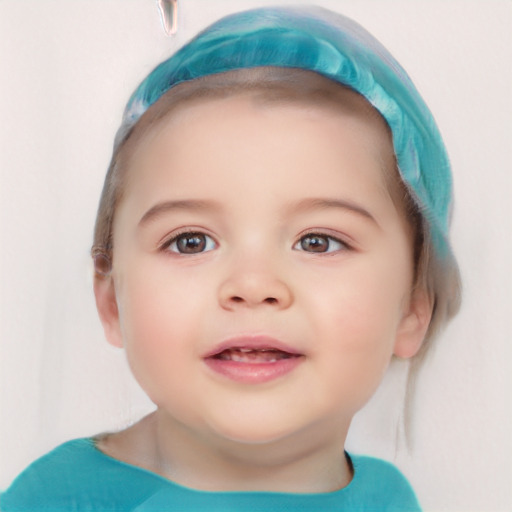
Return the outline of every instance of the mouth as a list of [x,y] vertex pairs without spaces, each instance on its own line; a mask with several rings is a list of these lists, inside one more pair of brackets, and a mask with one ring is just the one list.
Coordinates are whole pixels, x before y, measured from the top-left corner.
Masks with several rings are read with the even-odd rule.
[[232,361],[240,363],[256,364],[275,363],[284,359],[300,357],[300,354],[291,353],[277,349],[271,348],[254,349],[250,348],[230,348],[212,356],[216,359],[224,361]]
[[249,384],[256,384],[271,381],[292,372],[305,358],[303,354],[277,340],[265,337],[243,338],[233,339],[223,343],[204,357],[204,361],[210,369],[228,379]]

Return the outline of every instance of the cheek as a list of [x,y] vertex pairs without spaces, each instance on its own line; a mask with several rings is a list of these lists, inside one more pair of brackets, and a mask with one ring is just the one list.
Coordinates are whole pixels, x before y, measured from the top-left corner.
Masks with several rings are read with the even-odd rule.
[[329,384],[324,393],[329,393],[329,388],[342,404],[344,408],[354,414],[371,398],[380,384],[387,370],[392,357],[394,342],[394,329],[385,313],[381,315],[375,315],[371,318],[366,308],[352,307],[343,312],[332,316],[344,327],[335,331],[337,335],[331,337],[329,347],[326,352],[329,358],[321,372],[327,377],[325,382]]
[[169,345],[170,338],[177,340],[183,337],[185,328],[188,330],[198,323],[191,321],[199,301],[206,294],[203,286],[202,295],[198,289],[198,284],[186,273],[175,272],[171,274],[164,262],[147,262],[143,259],[132,265],[129,275],[121,276],[121,287],[120,291],[122,323],[126,343],[139,344],[139,343]]
[[135,378],[153,401],[158,403],[161,390],[172,393],[180,391],[186,375],[184,375],[187,362],[194,357],[194,344],[190,345],[190,338],[198,336],[198,323],[191,316],[197,305],[197,301],[193,301],[178,282],[168,283],[166,279],[152,280],[145,276],[138,276],[132,273],[129,280],[123,283],[120,304],[120,320],[127,358]]
[[318,283],[318,288],[311,296],[312,301],[320,303],[316,309],[320,314],[325,316],[325,321],[332,317],[333,329],[341,335],[345,332],[347,343],[350,339],[355,351],[364,350],[367,343],[373,343],[380,344],[378,340],[384,340],[395,331],[403,313],[405,299],[408,295],[409,289],[409,280],[401,265],[396,265],[375,257],[375,261],[369,260],[348,266],[333,279],[332,276],[326,275],[323,283]]
[[372,375],[379,382],[391,358],[392,354],[399,317],[398,312],[387,308],[385,304],[379,301],[366,300],[358,304],[350,303],[345,305],[341,310],[333,311],[332,314],[335,321],[341,328],[333,327],[332,332],[337,334],[331,340],[331,351],[341,363],[347,372],[365,380],[372,380]]
[[[340,390],[345,389],[350,390],[346,400],[351,402],[354,412],[371,397],[382,379],[391,359],[395,340],[402,313],[402,305],[404,294],[407,289],[406,280],[395,273],[389,265],[385,272],[379,272],[377,264],[358,269],[352,267],[348,273],[338,276],[339,287],[333,286],[330,280],[327,294],[319,289],[310,295],[317,298],[307,309],[317,312],[314,323],[317,335],[325,341],[323,355],[323,371],[327,377],[326,381],[331,383],[332,388]],[[376,269],[373,273],[369,268]]]

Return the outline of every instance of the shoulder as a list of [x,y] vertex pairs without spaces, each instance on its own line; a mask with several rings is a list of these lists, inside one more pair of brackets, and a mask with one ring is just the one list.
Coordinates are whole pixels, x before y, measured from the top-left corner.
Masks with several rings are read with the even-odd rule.
[[366,456],[356,455],[350,455],[354,470],[354,476],[352,484],[358,495],[363,495],[368,510],[373,510],[399,512],[412,512],[421,511],[417,498],[409,482],[399,469],[391,463],[384,460]]
[[[92,439],[78,439],[64,443],[31,464],[19,475],[0,498],[0,507],[3,512],[29,511],[33,512],[58,511],[118,510],[127,511],[137,504],[141,498],[152,493],[158,485],[158,480],[143,472],[138,473],[136,468],[132,468],[106,456],[97,450]],[[135,487],[130,485],[130,480],[137,481],[137,494],[133,495]],[[105,508],[101,508],[101,503],[105,503]]]

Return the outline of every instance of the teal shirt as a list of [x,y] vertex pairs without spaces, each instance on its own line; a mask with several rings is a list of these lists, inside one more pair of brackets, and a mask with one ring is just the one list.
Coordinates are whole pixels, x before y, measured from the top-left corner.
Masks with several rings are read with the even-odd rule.
[[220,512],[250,511],[281,512],[295,511],[306,512],[330,511],[371,512],[415,512],[421,510],[414,493],[404,476],[392,464],[375,458],[351,455],[354,473],[351,483],[343,489],[329,493],[303,494],[264,492],[209,492],[195,490],[181,486],[154,473],[109,457],[97,449],[92,439],[78,439],[63,444],[36,461],[17,477],[8,490],[1,495],[0,508],[2,512],[154,512],[177,511],[197,512],[201,511]]

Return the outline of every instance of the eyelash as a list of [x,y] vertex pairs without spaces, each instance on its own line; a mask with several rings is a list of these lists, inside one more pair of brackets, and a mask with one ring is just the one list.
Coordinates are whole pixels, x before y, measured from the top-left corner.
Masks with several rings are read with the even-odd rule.
[[[312,232],[308,232],[302,235],[296,243],[294,244],[293,249],[295,250],[307,252],[314,254],[329,254],[342,251],[352,250],[352,248],[349,244],[337,237],[325,233],[313,231]],[[327,250],[313,251],[307,251],[301,244],[308,238],[312,238],[321,239],[327,241]],[[331,245],[335,245],[334,249]]]
[[[211,251],[217,247],[217,244],[212,237],[200,231],[184,229],[163,242],[158,248],[161,251],[166,251],[181,255],[193,255],[200,254]],[[195,237],[204,237],[206,246],[197,252],[190,252],[180,251],[178,245],[180,239],[191,239]]]
[[[181,255],[195,255],[200,254],[214,250],[218,246],[213,238],[203,232],[188,229],[184,229],[165,241],[159,246],[159,250],[170,252]],[[293,246],[293,250],[302,251],[314,254],[329,254],[342,251],[352,250],[351,246],[337,237],[320,232],[313,231],[303,234]],[[201,248],[201,240],[199,243],[199,251],[195,252],[188,252],[180,250],[178,245],[181,239],[190,241],[194,237],[201,237],[203,246]],[[308,239],[315,239],[326,242],[325,250],[308,250],[304,248],[304,241]],[[317,245],[322,249],[322,245]]]

